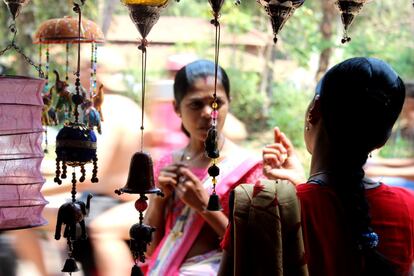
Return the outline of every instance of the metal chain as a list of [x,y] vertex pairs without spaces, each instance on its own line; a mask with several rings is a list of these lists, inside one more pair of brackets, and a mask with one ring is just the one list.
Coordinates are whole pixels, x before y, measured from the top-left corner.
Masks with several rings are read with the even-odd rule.
[[17,51],[20,55],[22,55],[26,62],[27,62],[34,67],[39,74],[40,78],[44,78],[44,73],[41,68],[41,66],[36,65],[31,58],[25,55],[22,49],[15,44],[15,40],[17,32],[17,30],[15,25],[14,23],[9,26],[10,31],[13,33],[13,38],[11,42],[4,50],[0,51],[0,56],[4,55],[4,53],[11,49],[13,49]]

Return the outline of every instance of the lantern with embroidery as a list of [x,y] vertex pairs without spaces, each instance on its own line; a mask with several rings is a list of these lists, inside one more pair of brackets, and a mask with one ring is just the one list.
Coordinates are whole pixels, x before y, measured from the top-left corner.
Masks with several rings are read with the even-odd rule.
[[341,14],[341,19],[343,26],[344,29],[343,34],[343,39],[342,37],[341,41],[343,44],[350,41],[351,39],[348,34],[348,30],[350,26],[353,22],[355,17],[359,14],[367,0],[337,0],[335,3],[337,7]]
[[257,0],[258,3],[263,6],[266,12],[270,16],[273,32],[274,37],[273,39],[274,43],[277,43],[277,36],[282,29],[284,25],[287,21],[293,14],[296,9],[303,5],[304,0]]

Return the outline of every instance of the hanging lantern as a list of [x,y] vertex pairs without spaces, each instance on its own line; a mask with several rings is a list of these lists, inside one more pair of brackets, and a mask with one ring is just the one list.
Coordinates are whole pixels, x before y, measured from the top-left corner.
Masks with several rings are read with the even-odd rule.
[[7,6],[12,16],[13,21],[15,20],[20,13],[22,7],[27,4],[30,0],[3,0],[4,2]]
[[160,16],[160,9],[166,6],[168,0],[122,0],[121,2],[126,5],[129,10],[129,14],[131,19],[135,25],[144,40],[146,38],[152,28],[157,22]]
[[348,30],[350,26],[354,20],[355,16],[359,14],[367,0],[337,0],[335,3],[339,10],[341,14],[341,20],[344,28],[343,37],[341,41],[343,44],[350,41],[351,39],[348,35]]
[[293,1],[285,0],[257,0],[258,3],[263,6],[265,10],[270,17],[272,25],[273,33],[274,37],[273,39],[274,43],[277,43],[277,36],[282,29],[287,20],[291,17],[296,9],[303,5],[305,0],[291,0]]
[[42,211],[47,202],[43,197],[40,191],[44,181],[40,168],[43,157],[42,144],[43,130],[41,123],[41,116],[43,103],[40,95],[46,80],[17,76],[0,76],[0,230],[25,228],[38,226],[47,223],[41,216]]

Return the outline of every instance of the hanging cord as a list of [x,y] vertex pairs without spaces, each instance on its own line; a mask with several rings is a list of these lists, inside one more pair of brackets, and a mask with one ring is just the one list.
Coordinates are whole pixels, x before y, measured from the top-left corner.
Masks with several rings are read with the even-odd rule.
[[69,79],[68,73],[69,69],[69,53],[70,47],[69,43],[66,43],[66,57],[65,72],[65,79],[67,83]]
[[[219,14],[215,12],[214,17],[214,18],[211,22],[215,27],[215,61],[214,84],[214,91],[213,95],[212,112],[211,116],[212,118],[212,124],[215,129],[217,125],[218,110],[217,95],[218,71],[219,65],[218,66],[219,61],[219,57],[220,35],[220,24],[218,20]],[[216,192],[215,190],[217,182],[215,174],[212,174],[213,180],[212,178],[213,188],[213,194],[217,193]],[[216,168],[217,161],[217,157],[212,160],[212,168]]]
[[77,51],[77,69],[75,73],[76,77],[75,85],[76,89],[76,95],[73,96],[73,101],[75,104],[74,117],[75,115],[75,123],[79,123],[79,116],[78,107],[82,102],[82,98],[80,94],[80,51],[81,31],[81,25],[82,15],[80,5],[74,2],[74,6],[73,11],[78,14],[78,37],[77,42],[78,46]]
[[141,99],[142,103],[141,118],[141,128],[140,126],[141,132],[141,153],[143,150],[144,130],[144,117],[145,101],[146,77],[146,57],[147,59],[146,53],[147,55],[146,49],[148,42],[144,37],[141,41],[141,45],[138,46],[138,49],[140,49],[142,53],[142,60],[141,64],[142,72],[141,78],[142,86],[141,90],[142,94]]
[[43,78],[44,74],[40,66],[36,65],[34,61],[24,54],[23,50],[15,44],[15,41],[17,33],[17,28],[14,20],[13,23],[9,26],[9,30],[13,33],[13,37],[12,40],[8,46],[4,49],[0,51],[0,56],[4,55],[8,50],[13,49],[23,57],[25,61],[35,68],[41,78]]

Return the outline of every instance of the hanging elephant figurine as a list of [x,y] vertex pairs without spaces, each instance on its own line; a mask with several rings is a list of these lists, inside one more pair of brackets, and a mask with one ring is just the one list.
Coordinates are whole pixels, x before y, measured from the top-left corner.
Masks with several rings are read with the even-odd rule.
[[152,235],[156,230],[156,228],[150,226],[145,224],[139,223],[135,223],[130,229],[130,249],[135,254],[133,255],[138,257],[140,261],[144,263],[145,261],[145,253],[147,249],[147,245],[151,244],[152,239]]
[[51,87],[49,94],[53,95],[53,91],[55,91],[58,97],[57,100],[55,107],[56,111],[61,111],[62,109],[71,113],[73,108],[72,97],[72,93],[70,93],[68,89],[69,85],[66,81],[61,81],[60,78],[59,74],[57,70],[53,71],[56,76],[56,78],[55,85]]
[[77,200],[73,202],[69,202],[64,204],[59,208],[58,213],[55,235],[55,239],[59,240],[61,236],[61,230],[62,224],[66,225],[64,230],[63,237],[68,238],[71,240],[76,240],[76,225],[78,222],[81,227],[81,239],[86,239],[87,237],[85,223],[84,219],[89,213],[90,205],[90,201],[93,196],[88,193],[86,205],[84,202]]
[[53,125],[58,125],[58,120],[53,104],[52,94],[50,92],[48,93],[43,95],[42,98],[43,100],[42,117],[41,116],[42,125],[46,126]]

